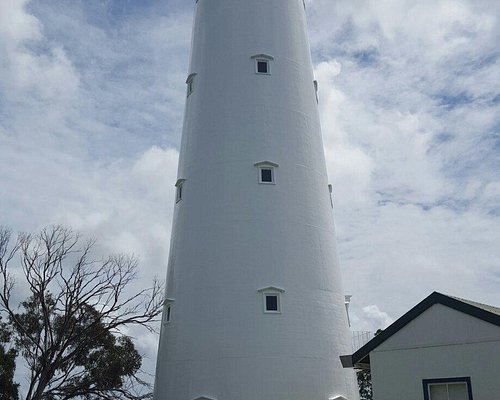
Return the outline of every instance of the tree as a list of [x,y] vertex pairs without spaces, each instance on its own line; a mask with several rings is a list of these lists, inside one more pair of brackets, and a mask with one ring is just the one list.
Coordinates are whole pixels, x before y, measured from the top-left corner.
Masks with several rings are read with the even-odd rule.
[[10,333],[5,325],[2,321],[0,315],[0,389],[1,387],[0,396],[0,400],[18,400],[19,398],[18,389],[19,385],[14,383],[15,361],[17,353],[15,349],[11,348],[6,348],[6,346],[10,341]]
[[[372,391],[372,386],[371,369],[363,369],[357,372],[357,378],[360,396],[360,400],[372,400],[373,396]],[[374,336],[379,335],[383,330],[379,329],[375,332]]]
[[364,369],[357,371],[357,379],[359,388],[360,400],[372,400],[372,390],[371,373],[370,369]]
[[[151,331],[162,310],[162,286],[155,280],[149,288],[133,292],[130,287],[136,278],[137,259],[123,255],[112,256],[102,260],[92,259],[93,240],[82,243],[79,236],[66,228],[57,226],[46,228],[36,235],[19,234],[14,244],[10,246],[11,232],[5,228],[0,228],[0,309],[8,318],[14,344],[29,371],[26,400],[59,400],[82,398],[87,400],[102,399],[126,399],[137,400],[151,397],[149,385],[139,378],[142,358],[135,348],[131,338],[124,334],[124,329],[136,325]],[[13,291],[17,287],[13,278],[15,273],[22,276],[31,295],[16,308],[13,304]]]

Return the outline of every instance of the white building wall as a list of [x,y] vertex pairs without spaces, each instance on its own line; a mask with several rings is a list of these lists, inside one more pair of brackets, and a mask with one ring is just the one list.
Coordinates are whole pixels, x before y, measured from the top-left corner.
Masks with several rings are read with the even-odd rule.
[[444,344],[465,343],[484,341],[500,340],[500,327],[438,303],[432,306],[413,320],[402,329],[393,335],[387,340],[377,347],[376,352],[381,351],[415,347],[424,347]]
[[[352,351],[336,252],[334,227],[307,34],[303,0],[199,0],[196,5],[190,74],[194,74],[192,94],[187,98],[178,177],[184,179],[182,199],[175,207],[166,297],[172,299],[172,319],[162,325],[155,383],[155,400],[192,400],[200,396],[221,400],[326,400],[341,394],[351,400],[358,398],[353,371],[343,369],[338,356]],[[264,314],[261,289],[270,286],[283,288],[281,314]],[[276,162],[276,185],[259,184],[256,163],[262,161]],[[272,55],[270,75],[256,75],[253,55],[262,53]]]
[[423,400],[423,379],[470,377],[473,391],[474,400],[485,400],[500,399],[500,390],[498,386],[498,380],[500,368],[500,328],[497,326],[439,304],[436,304],[422,314],[370,353],[374,400]]

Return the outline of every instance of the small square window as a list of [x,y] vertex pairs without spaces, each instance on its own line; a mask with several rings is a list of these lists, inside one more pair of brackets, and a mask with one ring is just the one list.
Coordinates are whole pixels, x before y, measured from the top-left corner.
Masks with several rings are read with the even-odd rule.
[[279,306],[278,295],[276,294],[267,294],[265,295],[266,305],[266,312],[279,312]]
[[261,184],[269,184],[273,185],[276,184],[276,167],[278,167],[277,163],[270,161],[261,161],[254,164],[257,168],[258,174],[258,182]]
[[263,294],[263,309],[264,313],[268,313],[281,314],[281,294],[285,292],[284,290],[276,287],[271,286],[261,289],[257,291]]
[[273,183],[274,179],[273,178],[273,169],[271,168],[261,168],[260,170],[261,178],[261,182],[264,183]]
[[257,60],[257,73],[264,74],[268,74],[269,72],[269,61],[267,60]]

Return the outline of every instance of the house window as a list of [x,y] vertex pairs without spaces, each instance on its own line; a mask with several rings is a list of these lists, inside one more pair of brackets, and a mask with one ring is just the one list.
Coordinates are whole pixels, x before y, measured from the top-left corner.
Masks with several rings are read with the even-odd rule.
[[424,400],[473,400],[472,393],[471,381],[469,377],[462,378],[429,379],[423,380],[424,394]]
[[251,57],[251,58],[255,60],[255,70],[256,74],[270,75],[271,71],[271,67],[270,63],[274,58],[275,57],[265,54],[257,54]]
[[183,185],[185,181],[185,179],[178,179],[175,185],[176,189],[176,203],[180,202],[182,200],[183,196]]
[[187,95],[188,97],[193,93],[194,89],[194,79],[196,75],[196,73],[193,73],[189,75],[186,81],[187,87]]
[[279,165],[275,163],[268,161],[264,161],[253,164],[258,168],[258,182],[262,184],[276,184],[275,168]]
[[284,290],[276,287],[268,287],[259,290],[263,295],[263,301],[264,313],[281,313],[281,294],[284,293]]

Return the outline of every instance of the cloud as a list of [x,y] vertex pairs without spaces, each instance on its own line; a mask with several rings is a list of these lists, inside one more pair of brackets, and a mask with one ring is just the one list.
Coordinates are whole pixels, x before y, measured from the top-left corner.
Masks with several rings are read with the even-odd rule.
[[394,322],[394,319],[385,312],[381,311],[377,305],[367,305],[361,309],[360,315],[353,314],[351,317],[352,323],[356,325],[358,330],[368,332],[375,333],[379,329],[385,329]]
[[388,311],[392,319],[399,316],[435,289],[499,305],[498,286],[500,225],[498,225],[500,140],[499,131],[498,74],[499,68],[497,42],[500,37],[497,18],[498,4],[491,2],[453,1],[426,1],[417,3],[404,1],[364,2],[362,7],[356,2],[308,1],[309,23],[316,77],[320,87],[320,108],[328,168],[334,188],[335,211],[340,257],[347,292],[354,294],[351,306],[354,313],[361,316],[366,304],[374,304]]

